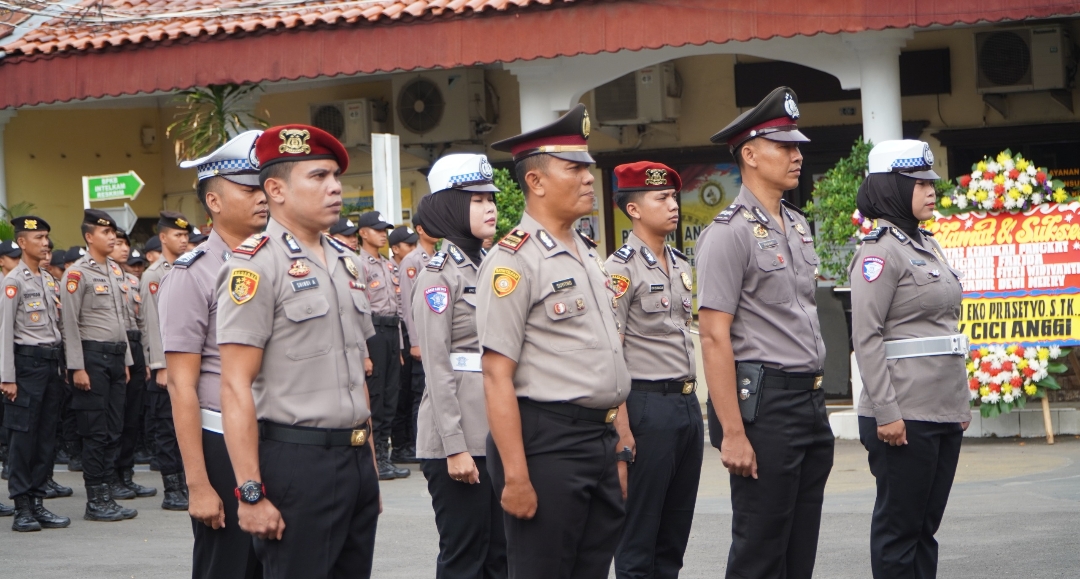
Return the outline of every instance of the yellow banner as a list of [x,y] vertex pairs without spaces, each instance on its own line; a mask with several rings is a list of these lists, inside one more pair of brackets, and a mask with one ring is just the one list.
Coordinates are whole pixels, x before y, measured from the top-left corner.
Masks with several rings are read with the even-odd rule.
[[977,345],[1024,343],[1054,343],[1061,344],[1074,341],[1074,330],[1080,330],[1080,309],[1076,305],[1077,297],[1072,295],[1014,298],[963,299],[960,321],[960,332],[967,334],[972,344]]

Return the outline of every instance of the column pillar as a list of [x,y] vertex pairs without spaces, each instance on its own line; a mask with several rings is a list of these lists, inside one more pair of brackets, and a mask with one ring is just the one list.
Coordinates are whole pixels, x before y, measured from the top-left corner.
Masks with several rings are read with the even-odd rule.
[[522,133],[547,125],[557,119],[560,108],[569,109],[568,105],[561,106],[553,102],[553,89],[556,66],[552,63],[539,63],[531,62],[526,64],[506,67],[517,77],[519,87],[520,129]]
[[4,146],[4,136],[6,124],[18,113],[14,108],[0,110],[0,205],[6,208],[8,204],[6,184],[6,162]]
[[903,138],[899,59],[900,50],[913,35],[911,30],[890,30],[886,31],[844,35],[844,42],[854,50],[858,58],[861,78],[860,86],[864,140],[874,143]]

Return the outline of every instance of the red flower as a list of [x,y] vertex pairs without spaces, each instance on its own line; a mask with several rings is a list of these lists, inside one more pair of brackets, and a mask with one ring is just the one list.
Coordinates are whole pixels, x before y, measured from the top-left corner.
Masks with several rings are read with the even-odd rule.
[[981,371],[988,373],[990,373],[992,369],[991,362],[986,361],[988,362],[982,362],[981,367],[980,366]]
[[1038,171],[1035,176],[1036,181],[1040,184],[1042,184],[1046,181],[1047,177],[1046,173],[1042,171]]
[[1002,197],[997,197],[994,201],[993,207],[996,209],[1002,209],[1004,205],[1004,201]]
[[978,380],[975,378],[971,378],[969,381],[969,389],[972,390],[977,390],[980,388],[980,384]]
[[970,355],[972,360],[977,360],[981,357],[981,353],[979,349],[974,349],[970,351]]
[[1015,355],[1020,358],[1024,357],[1025,350],[1023,346],[1018,346],[1015,352]]
[[1006,371],[1012,371],[1013,369],[1013,363],[1010,361],[1004,361],[1002,364],[1002,369]]
[[998,384],[991,384],[989,387],[992,392],[995,392],[1000,393],[1002,387]]
[[996,184],[994,187],[994,192],[999,196],[1004,194],[1005,192],[1005,188],[1003,184]]
[[858,218],[854,216],[852,216],[851,220],[852,224],[856,226],[860,226],[862,221]]
[[992,181],[996,176],[996,174],[988,171],[983,173],[983,179],[988,180]]
[[1009,171],[1008,175],[1010,179],[1015,180],[1019,177],[1020,173],[1019,170],[1018,170],[1014,168],[1010,171]]
[[1023,379],[1019,376],[1014,376],[1010,381],[1011,385],[1016,388],[1020,388],[1023,384]]
[[1023,369],[1022,372],[1027,378],[1032,378],[1036,371],[1032,368],[1030,366]]
[[958,180],[960,187],[967,189],[971,181],[971,175],[963,175]]

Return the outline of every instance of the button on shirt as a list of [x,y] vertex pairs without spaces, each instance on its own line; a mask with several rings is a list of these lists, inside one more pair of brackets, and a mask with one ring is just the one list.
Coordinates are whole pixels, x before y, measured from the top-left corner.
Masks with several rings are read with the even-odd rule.
[[402,300],[402,317],[409,339],[409,343],[414,346],[420,346],[419,338],[412,313],[412,302],[416,278],[424,267],[430,261],[430,257],[420,246],[405,257],[400,265],[400,285]]
[[[578,257],[542,228],[538,222],[526,213],[518,227],[530,235],[514,252],[500,243],[483,261],[477,281],[477,325],[482,348],[497,352],[518,363],[513,380],[517,396],[541,402],[568,402],[595,409],[611,408],[623,403],[629,391],[630,377],[623,356],[613,308],[609,278],[595,249],[575,235],[574,242]],[[504,296],[496,294],[496,283]]]
[[294,238],[292,250],[284,238],[289,233],[275,219],[270,219],[265,233],[245,242],[250,247],[260,242],[265,244],[252,255],[241,253],[243,243],[218,273],[216,294],[218,307],[217,334],[218,344],[241,344],[263,349],[262,366],[252,386],[257,418],[282,424],[326,428],[354,428],[363,424],[370,416],[365,389],[363,359],[367,356],[365,340],[374,335],[369,306],[360,281],[349,270],[362,274],[356,264],[345,261],[357,259],[345,246],[331,242],[327,236],[321,237],[326,266]]
[[624,336],[625,358],[631,377],[640,380],[672,380],[695,379],[696,367],[692,338],[688,330],[692,315],[692,276],[689,263],[675,254],[670,248],[665,248],[668,270],[664,270],[660,260],[637,236],[631,232],[625,246],[633,251],[628,260],[623,260],[618,252],[608,258],[606,266],[617,294],[621,292],[615,312]]
[[145,326],[147,330],[143,341],[147,354],[147,364],[152,371],[165,368],[164,350],[162,346],[160,318],[158,308],[158,295],[160,285],[163,279],[172,269],[172,264],[168,263],[163,256],[149,266],[142,276],[141,300],[144,314]]
[[[84,370],[82,341],[106,342],[127,344],[126,306],[121,286],[124,282],[123,272],[115,262],[108,258],[105,264],[98,263],[88,254],[83,256],[68,268],[63,275],[61,297],[63,322],[62,326],[68,370]],[[130,366],[134,363],[128,346],[125,355],[125,365]]]
[[815,252],[809,224],[801,214],[787,206],[781,205],[780,218],[786,221],[783,229],[744,185],[732,206],[716,217],[722,221],[728,211],[733,211],[728,222],[714,220],[702,233],[697,244],[697,259],[700,307],[732,314],[731,337],[735,360],[740,361],[756,361],[789,372],[817,373],[823,370],[825,355],[815,298],[818,258]]
[[372,308],[372,313],[382,316],[393,316],[398,315],[398,288],[394,280],[393,265],[385,258],[380,255],[372,255],[362,248],[359,252],[359,259],[365,279],[367,298]]
[[59,285],[49,273],[42,269],[36,274],[21,260],[18,265],[4,278],[5,297],[0,312],[0,378],[0,382],[13,383],[17,381],[14,360],[14,345],[58,347],[62,340],[60,327],[61,323]]

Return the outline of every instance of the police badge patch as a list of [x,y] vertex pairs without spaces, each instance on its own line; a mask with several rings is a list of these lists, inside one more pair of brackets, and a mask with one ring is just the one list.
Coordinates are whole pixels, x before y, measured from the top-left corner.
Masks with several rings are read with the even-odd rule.
[[879,278],[884,269],[884,260],[874,256],[864,257],[862,269],[864,278],[868,282],[872,282]]
[[424,293],[426,301],[430,309],[437,314],[441,314],[448,308],[449,300],[449,289],[445,286],[434,286],[426,289]]
[[229,287],[230,298],[239,306],[251,300],[256,293],[259,280],[259,275],[251,270],[243,269],[235,269],[230,272]]

